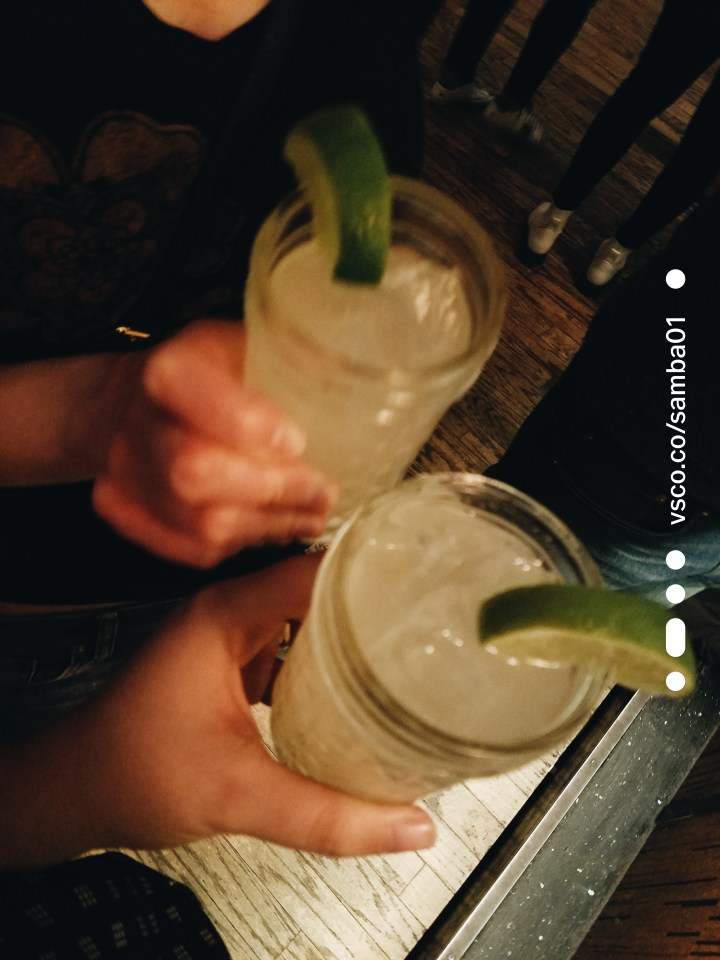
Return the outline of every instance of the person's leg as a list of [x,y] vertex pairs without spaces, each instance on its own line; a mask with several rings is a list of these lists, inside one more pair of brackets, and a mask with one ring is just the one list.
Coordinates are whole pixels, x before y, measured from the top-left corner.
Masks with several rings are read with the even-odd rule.
[[444,60],[440,82],[455,86],[470,83],[475,79],[477,67],[499,27],[514,4],[516,0],[469,0],[468,4]]
[[717,135],[717,122],[720,115],[720,74],[719,70],[695,112],[677,149],[642,201],[613,237],[602,240],[588,268],[587,279],[596,286],[605,285],[621,272],[633,251],[640,247],[655,234],[700,199],[720,169],[720,145]]
[[530,106],[533,96],[549,72],[575,38],[597,0],[548,0],[532,24],[530,32],[513,69],[502,91],[495,100],[502,110],[514,110]]
[[[720,38],[720,6],[703,0],[666,0],[665,5],[634,69],[598,113],[583,137],[565,173],[554,190],[552,200],[543,202],[529,214],[527,245],[535,254],[544,255],[549,252],[571,215],[595,186],[621,158],[649,122],[686,90],[717,58]],[[617,249],[599,250],[596,259],[609,259],[610,275],[615,275],[623,266],[628,252],[621,246]],[[603,276],[595,275],[592,264],[587,277],[594,283],[607,282],[603,265]]]
[[720,26],[715,5],[699,0],[667,0],[656,25],[634,69],[598,113],[585,134],[566,171],[553,193],[553,203],[559,210],[575,210],[595,186],[628,150],[648,123],[680,96],[717,58]]
[[616,233],[616,239],[625,247],[636,249],[701,198],[712,181],[720,170],[720,141],[718,137],[718,121],[720,117],[720,70],[718,70],[691,119],[677,149],[637,208]]
[[493,127],[497,128],[526,143],[538,144],[544,135],[543,126],[534,113],[532,107],[532,97],[546,75],[575,37],[596,0],[548,0],[535,19],[516,63],[502,91],[490,101],[483,115],[483,120]]

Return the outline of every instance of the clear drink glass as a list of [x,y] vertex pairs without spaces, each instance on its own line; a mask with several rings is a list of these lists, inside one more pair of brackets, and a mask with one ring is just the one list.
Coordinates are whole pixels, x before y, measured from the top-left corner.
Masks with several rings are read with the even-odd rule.
[[328,525],[328,535],[365,499],[398,483],[448,408],[466,392],[481,372],[499,337],[504,316],[505,294],[501,266],[488,235],[464,209],[440,191],[418,180],[393,176],[393,228],[388,268],[379,287],[333,282],[330,264],[314,240],[311,207],[301,193],[293,194],[273,212],[260,229],[253,248],[245,299],[247,336],[246,383],[274,401],[306,430],[309,440],[306,458],[338,482],[341,496]]
[[272,690],[271,730],[280,761],[317,780],[366,799],[390,802],[413,800],[460,781],[510,770],[558,745],[589,717],[609,683],[608,671],[602,666],[593,671],[575,665],[529,664],[508,660],[482,646],[477,637],[477,616],[482,600],[502,590],[543,582],[599,585],[602,579],[586,550],[555,516],[527,496],[502,483],[472,474],[438,473],[411,479],[363,506],[338,532],[320,568],[309,613]]

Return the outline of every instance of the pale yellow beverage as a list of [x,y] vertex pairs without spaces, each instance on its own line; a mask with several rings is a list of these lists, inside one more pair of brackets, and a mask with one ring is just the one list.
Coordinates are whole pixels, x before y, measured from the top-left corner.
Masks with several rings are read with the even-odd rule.
[[498,773],[549,750],[589,714],[597,701],[606,677],[576,666],[533,665],[509,661],[483,647],[477,637],[478,610],[483,597],[517,586],[554,582],[599,583],[599,575],[585,551],[556,518],[527,498],[501,483],[467,475],[437,474],[410,481],[374,500],[341,530],[322,566],[308,618],[281,672],[273,694],[272,731],[280,759],[295,770],[359,796],[377,800],[411,800],[465,778]]
[[394,178],[393,238],[386,271],[379,287],[334,282],[332,266],[313,235],[309,209],[301,197],[287,202],[262,228],[254,249],[246,295],[247,350],[246,382],[285,409],[308,433],[307,458],[337,481],[342,495],[328,527],[333,530],[359,503],[399,482],[447,409],[467,391],[481,371],[499,337],[504,306],[499,264],[485,232],[453,201],[421,182]]

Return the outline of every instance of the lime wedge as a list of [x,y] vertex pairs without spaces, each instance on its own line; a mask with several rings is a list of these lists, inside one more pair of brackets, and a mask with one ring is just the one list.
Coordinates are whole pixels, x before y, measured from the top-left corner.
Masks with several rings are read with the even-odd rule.
[[478,626],[480,640],[504,655],[522,660],[581,664],[591,669],[605,667],[610,669],[618,684],[654,695],[684,696],[694,690],[696,679],[695,659],[689,642],[680,656],[672,656],[666,650],[666,623],[673,616],[666,608],[643,597],[607,589],[574,585],[543,584],[509,590],[490,597],[480,608]]
[[327,107],[302,119],[290,132],[285,142],[284,153],[312,207],[315,235],[332,264],[334,279],[360,284],[378,285],[384,273],[390,241],[391,213],[391,187],[385,160],[379,143],[364,113],[356,105]]

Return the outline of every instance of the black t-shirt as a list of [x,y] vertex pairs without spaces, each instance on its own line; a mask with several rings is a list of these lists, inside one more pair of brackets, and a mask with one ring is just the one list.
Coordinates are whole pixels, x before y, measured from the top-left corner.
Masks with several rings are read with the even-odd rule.
[[240,314],[248,248],[263,218],[293,183],[281,152],[286,132],[302,115],[327,102],[350,100],[361,103],[373,119],[395,172],[416,172],[420,153],[420,108],[415,76],[416,47],[425,20],[412,5],[418,0],[275,0],[254,19],[219,42],[207,41],[162,23],[138,0],[74,0],[60,5],[49,0],[17,0],[10,5],[0,37],[0,233],[2,276],[0,288],[0,361],[128,346],[114,331],[121,324],[161,331],[210,311]]
[[[128,327],[150,333],[150,345],[192,319],[210,315],[242,317],[242,298],[250,246],[262,220],[294,183],[281,154],[285,135],[302,115],[331,102],[356,102],[366,109],[383,143],[391,171],[413,174],[420,168],[421,108],[416,72],[418,42],[437,3],[421,0],[274,0],[255,18],[219,42],[208,41],[161,23],[140,0],[5,0],[0,35],[0,362],[21,362],[43,357],[143,347],[117,328]],[[181,594],[206,581],[267,561],[274,551],[251,551],[207,575],[166,563],[121,539],[91,512],[89,485],[0,490],[0,599],[22,602],[81,602],[147,598]]]

